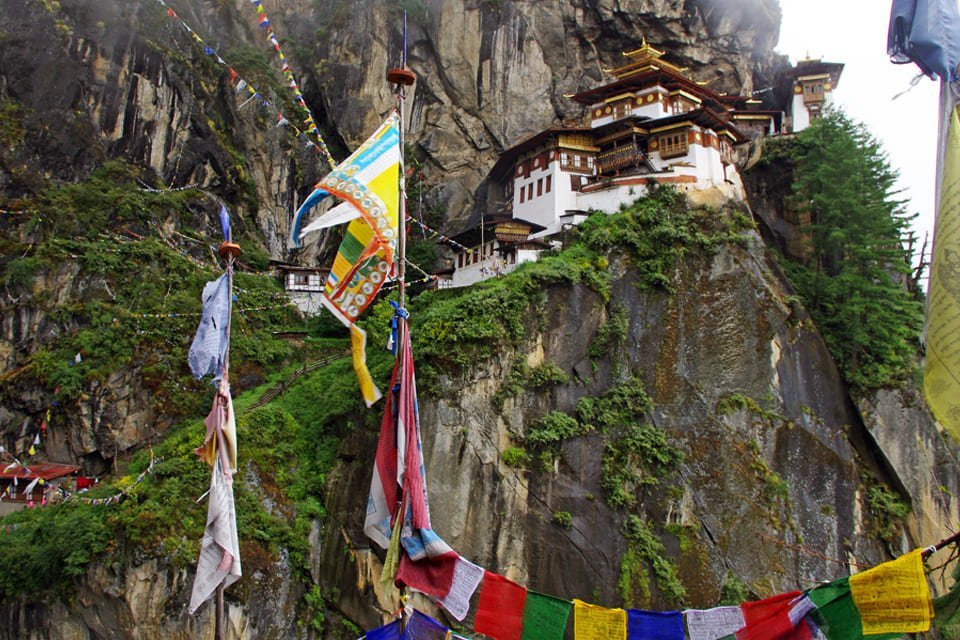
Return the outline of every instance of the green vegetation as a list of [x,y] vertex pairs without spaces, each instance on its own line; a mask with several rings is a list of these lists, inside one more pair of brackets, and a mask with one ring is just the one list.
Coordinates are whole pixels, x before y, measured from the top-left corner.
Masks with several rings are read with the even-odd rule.
[[676,566],[665,557],[666,550],[645,519],[631,514],[624,523],[622,533],[628,544],[628,548],[621,562],[621,569],[617,586],[625,606],[634,607],[650,606],[649,578],[648,567],[652,568],[655,582],[662,597],[673,606],[682,604],[686,596],[686,591],[679,577]]
[[895,171],[891,168],[878,142],[865,128],[838,111],[831,111],[798,134],[794,142],[773,146],[768,162],[787,159],[793,163],[793,192],[788,202],[798,212],[809,214],[810,224],[802,230],[808,235],[807,253],[802,261],[785,261],[786,271],[815,321],[846,380],[855,388],[868,389],[897,385],[910,380],[916,364],[923,310],[919,293],[911,293],[906,286],[911,270],[909,253],[904,247],[910,219],[894,192]]
[[880,539],[888,543],[893,543],[900,534],[911,511],[910,504],[904,501],[885,484],[868,477],[868,482],[866,499],[872,523],[871,533]]
[[565,511],[555,511],[550,519],[552,523],[560,527],[567,529],[572,527],[572,513]]
[[111,547],[111,532],[105,521],[105,510],[93,509],[81,504],[63,504],[31,509],[14,513],[4,518],[4,543],[0,549],[0,601],[10,601],[27,594],[35,593],[66,594],[72,585],[73,579],[85,572],[87,563],[96,555]]
[[718,606],[738,606],[742,603],[751,600],[750,588],[746,583],[732,572],[728,571],[721,588]]

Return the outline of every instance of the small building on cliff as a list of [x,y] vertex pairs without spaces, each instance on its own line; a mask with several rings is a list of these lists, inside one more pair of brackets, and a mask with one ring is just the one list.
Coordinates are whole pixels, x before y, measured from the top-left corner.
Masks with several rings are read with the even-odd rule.
[[806,59],[800,61],[781,77],[781,91],[789,96],[785,105],[787,124],[790,132],[799,132],[809,127],[811,121],[819,117],[833,100],[833,90],[837,87],[844,65],[840,63],[826,62],[819,59]]

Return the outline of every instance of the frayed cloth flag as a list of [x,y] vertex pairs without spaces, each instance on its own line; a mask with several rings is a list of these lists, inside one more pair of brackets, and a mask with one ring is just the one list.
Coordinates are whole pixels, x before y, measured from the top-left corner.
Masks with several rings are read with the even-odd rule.
[[474,625],[474,630],[497,640],[520,640],[522,635],[524,606],[528,591],[523,587],[504,577],[486,570],[483,577]]
[[228,344],[227,330],[230,313],[230,295],[228,273],[224,274],[216,280],[206,283],[202,295],[203,306],[200,323],[188,354],[188,361],[192,374],[198,379],[208,375],[213,375],[215,380],[219,380],[222,375]]
[[447,595],[439,599],[438,603],[459,621],[463,620],[468,613],[471,599],[483,579],[484,569],[463,558],[458,556],[451,585]]
[[758,601],[742,603],[741,607],[743,611],[745,626],[736,632],[736,640],[811,640],[810,630],[805,620],[806,616],[815,606],[811,600],[798,591],[778,594],[778,595]]
[[221,379],[211,411],[205,420],[206,432],[204,444],[195,451],[207,464],[213,466],[215,460],[219,455],[226,473],[231,476],[237,470],[237,439],[235,418],[229,384],[225,379]]
[[399,618],[378,628],[366,632],[365,636],[366,640],[400,640],[402,633],[402,625]]
[[584,602],[578,599],[573,599],[574,617],[574,640],[625,640],[627,635],[627,623],[626,612],[622,609],[612,609]]
[[547,595],[527,590],[523,613],[521,640],[562,640],[565,632],[570,611],[572,607],[572,602]]
[[630,609],[627,611],[628,623],[628,640],[684,640],[684,629],[683,614],[677,611],[658,612]]
[[705,610],[687,610],[683,612],[690,640],[717,640],[726,636],[734,634],[745,626],[744,614],[740,606],[723,606]]
[[428,615],[414,609],[404,628],[403,635],[403,640],[447,640],[450,630],[446,627]]
[[219,586],[228,587],[241,577],[241,567],[235,508],[233,494],[232,480],[221,467],[221,462],[219,456],[214,465],[208,497],[208,515],[189,607],[189,614],[193,614],[203,602],[210,598]]
[[[365,534],[382,548],[391,549],[391,538],[397,534],[396,527],[400,527],[399,547],[387,557],[400,556],[396,579],[401,583],[438,598],[444,598],[451,588],[458,556],[431,528],[421,442],[413,356],[410,341],[410,333],[405,318],[401,318],[403,338],[400,351],[394,367],[380,432],[364,527]],[[385,567],[384,578],[391,579],[389,567]]]

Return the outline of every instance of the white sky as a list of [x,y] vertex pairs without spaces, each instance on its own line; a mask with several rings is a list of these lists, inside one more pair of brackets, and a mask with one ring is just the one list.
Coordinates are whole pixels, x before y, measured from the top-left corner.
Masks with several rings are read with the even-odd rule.
[[788,56],[791,62],[808,57],[846,64],[834,95],[836,102],[854,119],[865,124],[873,135],[883,143],[891,164],[898,172],[909,211],[921,214],[913,224],[922,242],[924,233],[933,231],[935,174],[939,82],[924,78],[907,93],[893,100],[894,96],[908,89],[911,81],[920,72],[916,65],[893,65],[886,56],[886,40],[891,0],[779,0],[784,14],[777,51]]

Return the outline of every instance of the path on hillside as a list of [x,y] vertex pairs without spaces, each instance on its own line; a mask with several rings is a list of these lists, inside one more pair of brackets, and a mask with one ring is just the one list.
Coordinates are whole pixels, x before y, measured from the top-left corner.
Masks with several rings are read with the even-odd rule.
[[348,352],[328,356],[312,362],[304,364],[302,367],[292,373],[285,379],[269,389],[255,402],[245,409],[243,413],[247,413],[263,406],[283,394],[296,380],[308,373],[333,362],[351,356]]

